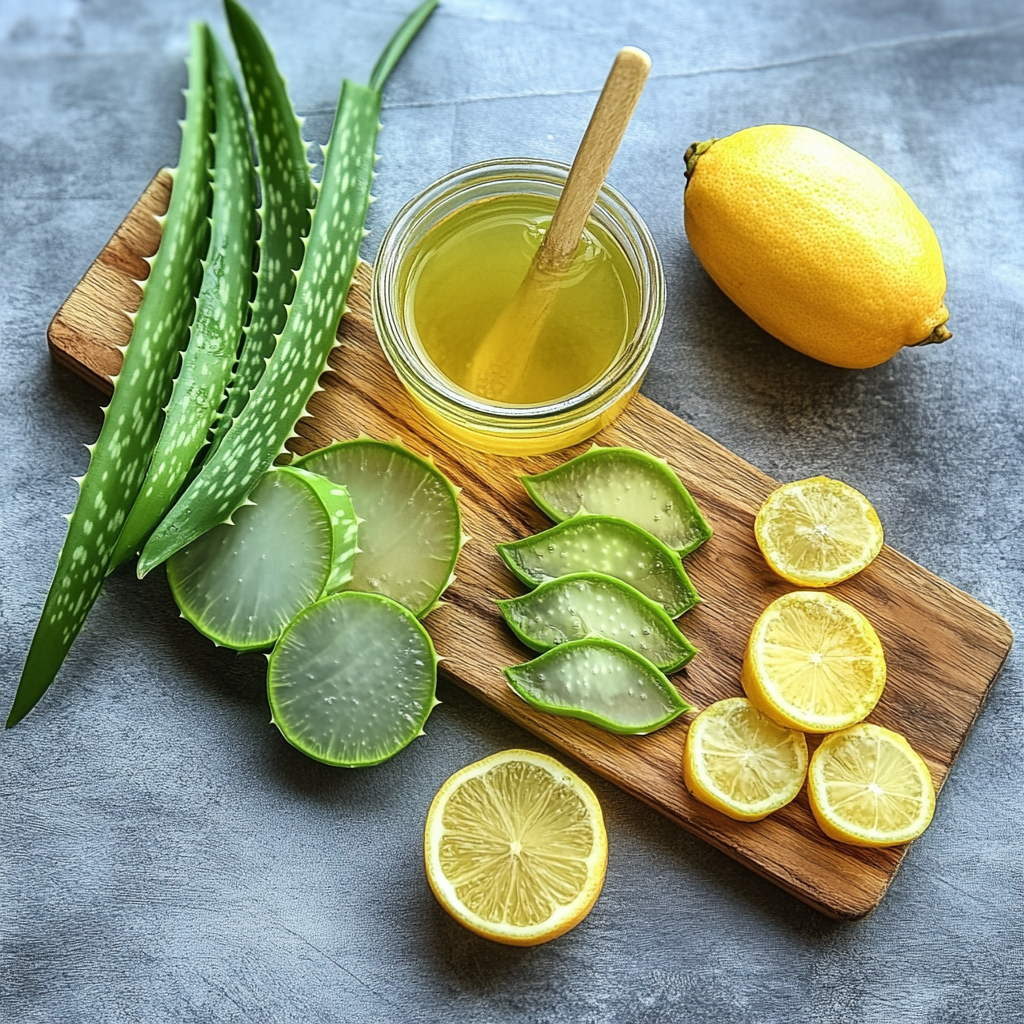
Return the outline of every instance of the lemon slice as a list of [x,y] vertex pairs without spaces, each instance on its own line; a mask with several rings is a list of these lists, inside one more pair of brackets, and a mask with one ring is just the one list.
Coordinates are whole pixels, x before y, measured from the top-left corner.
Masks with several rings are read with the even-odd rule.
[[792,801],[803,785],[808,763],[806,740],[801,732],[781,727],[761,713],[746,698],[729,698],[711,705],[698,715],[690,727],[684,752],[683,771],[686,787],[696,799],[737,820],[758,821]]
[[811,809],[822,830],[832,839],[857,846],[880,847],[900,844],[918,837],[932,820],[935,803],[934,787],[927,766],[902,735],[871,723],[864,723],[824,738],[811,760],[808,782]]
[[755,538],[770,568],[781,577],[799,586],[827,587],[849,578],[866,567],[880,551],[883,543],[883,531],[875,510],[861,493],[841,481],[820,476],[783,485],[770,495],[760,509],[755,520]]
[[490,940],[513,945],[535,945],[556,938],[578,924],[589,913],[603,885],[607,862],[607,841],[601,808],[594,793],[584,781],[550,757],[526,750],[508,750],[478,761],[455,773],[441,786],[428,811],[424,839],[427,882],[444,909],[468,929]]
[[878,702],[885,684],[886,667],[881,644],[872,626],[858,610],[831,595],[820,592],[797,591],[783,596],[768,606],[754,625],[744,658],[741,680],[745,693],[759,710],[781,725],[811,733],[833,732],[851,726],[866,717]]

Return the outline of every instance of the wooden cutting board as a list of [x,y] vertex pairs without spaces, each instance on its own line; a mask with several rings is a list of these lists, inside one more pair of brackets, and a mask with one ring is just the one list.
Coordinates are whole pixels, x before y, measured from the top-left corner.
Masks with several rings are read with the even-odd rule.
[[[696,802],[682,785],[681,758],[691,713],[650,737],[617,737],[590,725],[534,712],[508,689],[500,669],[533,656],[504,625],[493,601],[523,589],[495,554],[494,543],[534,533],[550,525],[527,498],[517,475],[546,470],[585,449],[589,443],[551,456],[511,458],[488,455],[457,446],[434,430],[416,411],[384,357],[375,336],[369,302],[370,266],[360,265],[339,334],[343,345],[335,351],[294,444],[296,454],[365,432],[380,439],[399,438],[413,450],[429,457],[459,486],[466,529],[473,536],[459,560],[457,581],[427,622],[449,677],[503,714],[820,911],[835,918],[857,918],[871,911],[883,896],[908,847],[865,851],[828,840],[814,823],[804,791],[792,804],[760,823],[738,823]],[[1001,616],[886,546],[870,568],[833,590],[867,615],[881,638],[888,665],[888,686],[869,720],[903,732],[927,762],[938,789],[943,783],[1010,648],[1013,634]],[[667,457],[713,526],[716,535],[685,562],[704,602],[679,623],[701,653],[673,681],[698,711],[720,698],[742,694],[739,679],[743,650],[753,622],[769,602],[793,588],[769,572],[752,537],[755,512],[776,482],[644,396],[637,396],[620,419],[594,439],[602,445],[629,445]],[[135,282],[149,274],[143,258],[156,252],[160,232],[154,217],[166,211],[171,179],[160,172],[55,316],[47,334],[54,358],[108,393],[131,330],[124,312],[137,310],[141,293]]]

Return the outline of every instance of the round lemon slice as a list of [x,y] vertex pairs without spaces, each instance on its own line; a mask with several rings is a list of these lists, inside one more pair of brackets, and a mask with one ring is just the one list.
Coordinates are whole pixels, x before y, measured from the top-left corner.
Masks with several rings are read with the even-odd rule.
[[834,732],[854,724],[866,717],[878,702],[885,684],[886,666],[880,641],[868,620],[857,609],[827,593],[800,591],[787,594],[770,604],[755,624],[744,657],[741,680],[745,693],[759,710],[782,726],[812,733]]
[[803,733],[780,726],[762,714],[746,698],[729,698],[713,704],[700,713],[690,726],[684,751],[683,772],[686,786],[696,799],[737,820],[756,821],[781,808],[794,799],[803,784],[809,762],[806,743]]
[[799,586],[827,587],[849,578],[866,567],[880,551],[883,543],[882,527],[874,508],[861,493],[841,481],[820,476],[783,485],[770,495],[760,509],[755,520],[755,538],[770,568],[781,577]]
[[905,843],[919,836],[932,820],[935,803],[934,789],[928,767],[902,735],[871,723],[863,723],[824,738],[811,760],[808,782],[811,809],[822,830],[832,839],[856,846],[881,847]]
[[509,750],[488,757],[456,772],[441,786],[428,811],[424,837],[426,873],[431,888],[444,909],[468,929],[490,940],[513,945],[534,945],[554,939],[579,923],[589,912],[602,889],[607,863],[607,841],[601,808],[594,793],[584,781],[550,757],[526,750]]

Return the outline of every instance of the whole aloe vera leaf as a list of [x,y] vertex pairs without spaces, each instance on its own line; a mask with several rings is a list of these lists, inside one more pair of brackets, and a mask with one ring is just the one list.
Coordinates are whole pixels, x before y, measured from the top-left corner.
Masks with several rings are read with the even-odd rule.
[[251,259],[255,235],[255,178],[246,117],[237,83],[215,38],[209,34],[215,110],[215,135],[212,222],[210,241],[190,336],[145,481],[118,539],[108,572],[136,552],[173,501],[186,478],[221,404],[239,347],[252,284]]
[[675,671],[691,660],[697,652],[660,606],[626,583],[601,573],[588,572],[572,574],[548,581],[522,596],[496,602],[510,628],[525,645],[539,652],[545,652],[562,643],[594,636],[610,639],[631,648],[664,672]]
[[382,93],[346,80],[342,84],[331,140],[325,150],[325,165],[305,255],[285,327],[262,376],[224,440],[148,540],[137,565],[140,577],[210,528],[229,519],[294,434],[294,428],[327,365],[327,356],[338,343],[336,335],[356,262],[369,200]]
[[7,726],[18,723],[35,705],[52,682],[100,592],[108,564],[126,517],[138,494],[160,430],[161,410],[167,403],[180,352],[185,343],[202,274],[200,259],[208,242],[211,107],[206,25],[197,21],[190,31],[189,81],[180,155],[158,252],[152,260],[140,308],[133,318],[133,330],[97,442],[92,447],[88,471],[79,481],[80,491],[50,589],[28,654]]
[[515,575],[526,585],[533,587],[546,581],[574,573],[591,571],[604,573],[626,582],[663,607],[670,617],[676,618],[699,602],[699,596],[689,579],[676,552],[636,525],[618,517],[585,515],[567,520],[546,531],[514,542],[497,545],[498,553]]
[[682,555],[688,554],[710,538],[712,531],[687,490],[666,462],[642,451],[624,447],[595,447],[545,473],[521,478],[528,493],[541,510],[556,522],[581,514],[606,514],[621,517],[643,528]]
[[371,766],[392,757],[419,735],[431,710],[438,703],[435,698],[437,657],[427,631],[405,607],[380,595],[345,592],[327,597],[303,610],[287,627],[270,656],[267,679],[269,701],[274,722],[286,740],[309,757],[334,766],[353,767]]
[[225,10],[247,90],[259,161],[257,168],[261,194],[257,281],[250,317],[236,371],[228,389],[225,407],[214,428],[210,454],[217,449],[263,373],[287,318],[287,309],[295,290],[295,272],[301,266],[316,190],[310,178],[311,165],[307,158],[308,143],[301,138],[302,121],[295,115],[284,80],[279,71],[272,52],[254,20],[242,6],[232,0],[225,0]]
[[456,490],[436,466],[400,445],[362,437],[322,448],[297,460],[295,465],[347,486],[360,520],[359,548],[346,589],[381,594],[401,603],[421,618],[434,608],[441,594],[454,579],[454,567],[464,541]]
[[[339,509],[351,513],[351,506],[343,489],[322,487],[314,475],[286,467],[270,470],[253,490],[251,502],[237,511],[234,524],[221,524],[175,554],[168,562],[167,571],[171,590],[183,616],[216,644],[240,651],[256,650],[273,644],[293,617],[323,594],[332,572],[339,539],[334,518]],[[329,491],[340,492],[340,500]]]
[[537,710],[584,720],[619,734],[644,734],[657,730],[691,708],[661,671],[630,648],[606,639],[590,638],[563,644],[529,662],[504,669],[504,673],[514,691]]

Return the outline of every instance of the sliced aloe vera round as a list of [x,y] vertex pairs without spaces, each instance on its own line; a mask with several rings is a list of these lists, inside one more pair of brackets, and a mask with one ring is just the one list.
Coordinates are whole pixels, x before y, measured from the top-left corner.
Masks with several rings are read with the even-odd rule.
[[606,514],[623,518],[641,527],[682,555],[692,552],[713,534],[687,490],[666,462],[642,451],[623,447],[606,448],[594,446],[587,452],[545,473],[521,478],[529,495],[543,512],[556,522],[581,514]]
[[437,657],[426,630],[405,607],[383,596],[345,591],[325,598],[305,609],[289,624],[271,654],[268,669],[268,696],[274,723],[287,741],[310,757],[333,766],[356,767],[373,765],[390,758],[419,735],[435,703]]
[[665,671],[674,671],[689,661],[697,652],[660,606],[629,585],[613,577],[598,573],[577,573],[546,582],[523,596],[496,602],[510,627],[525,645],[542,653],[560,644],[593,636],[614,640],[644,656],[652,664]]
[[662,672],[630,648],[606,639],[589,638],[563,644],[527,663],[506,668],[504,672],[513,690],[537,710],[584,720],[620,734],[644,734],[657,730],[690,708]]
[[352,569],[353,576],[344,589],[379,594],[395,599],[421,618],[429,612],[453,578],[453,569],[463,541],[456,490],[435,466],[398,444],[361,438],[340,442],[311,453],[294,464],[347,487],[360,520],[359,550]]
[[515,542],[496,545],[499,554],[516,576],[530,587],[570,574],[593,571],[612,576],[629,584],[663,607],[671,618],[677,617],[699,602],[700,598],[683,568],[679,555],[645,530],[623,519],[611,516],[586,515],[574,517],[546,531]]
[[168,581],[183,616],[216,643],[242,652],[271,646],[297,612],[320,597],[337,565],[351,564],[355,548],[354,515],[346,492],[308,473],[284,467],[267,472],[250,496],[251,503],[236,511],[233,523],[216,526],[171,557],[167,564]]

